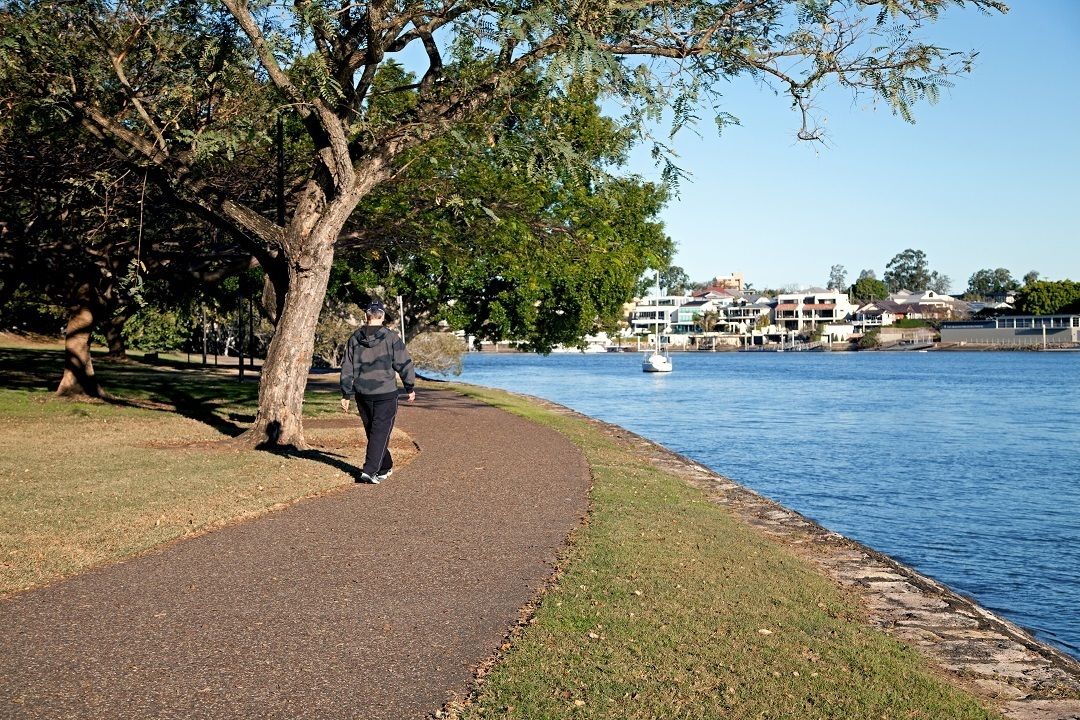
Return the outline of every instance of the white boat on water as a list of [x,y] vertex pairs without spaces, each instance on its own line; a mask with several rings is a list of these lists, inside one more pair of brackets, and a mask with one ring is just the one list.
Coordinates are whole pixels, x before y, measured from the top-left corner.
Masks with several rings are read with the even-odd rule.
[[645,353],[642,362],[642,368],[643,372],[672,372],[672,363],[670,357],[665,353],[657,349]]
[[[670,356],[662,350],[661,343],[661,328],[664,326],[661,324],[656,327],[655,338],[655,347],[647,351],[644,355],[642,362],[642,372],[671,372],[673,368]],[[658,294],[660,289],[659,272],[656,273],[656,284]]]

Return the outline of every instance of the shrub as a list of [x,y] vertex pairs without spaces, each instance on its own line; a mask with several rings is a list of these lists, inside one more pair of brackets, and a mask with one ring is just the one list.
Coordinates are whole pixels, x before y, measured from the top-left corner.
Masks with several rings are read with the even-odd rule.
[[875,329],[867,332],[859,339],[857,345],[859,349],[869,349],[878,347],[881,343],[880,338],[880,330]]
[[417,369],[423,370],[443,375],[451,374],[460,375],[462,371],[462,359],[465,349],[464,343],[454,334],[442,332],[428,332],[419,335],[408,343],[409,352]]

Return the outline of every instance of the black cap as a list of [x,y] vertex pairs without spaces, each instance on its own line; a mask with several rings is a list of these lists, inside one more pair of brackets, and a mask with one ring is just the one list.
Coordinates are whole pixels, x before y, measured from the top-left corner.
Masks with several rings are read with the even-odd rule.
[[368,313],[385,314],[385,306],[382,301],[378,300],[372,300],[366,309]]

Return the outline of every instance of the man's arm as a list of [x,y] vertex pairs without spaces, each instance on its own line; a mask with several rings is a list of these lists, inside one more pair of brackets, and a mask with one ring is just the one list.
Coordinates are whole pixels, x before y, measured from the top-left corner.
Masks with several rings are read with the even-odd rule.
[[415,392],[414,388],[416,380],[414,367],[412,359],[403,341],[400,337],[396,337],[393,347],[393,368],[401,378],[408,401],[412,402],[415,398]]
[[340,382],[340,387],[342,395],[341,406],[344,411],[348,411],[350,400],[354,394],[354,382],[356,374],[353,353],[353,344],[351,336],[347,343],[341,367]]

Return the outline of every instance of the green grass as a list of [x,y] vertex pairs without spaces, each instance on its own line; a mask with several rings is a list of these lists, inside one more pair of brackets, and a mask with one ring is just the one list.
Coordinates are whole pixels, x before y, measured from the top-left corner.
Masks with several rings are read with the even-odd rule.
[[[239,433],[253,418],[258,386],[253,382],[238,383],[233,375],[180,367],[109,363],[95,357],[95,368],[104,388],[114,397],[111,402],[73,402],[52,396],[63,364],[61,351],[0,346],[0,596],[45,583],[101,563],[117,560],[238,518],[256,515],[285,502],[352,483],[351,470],[361,465],[363,448],[359,419],[351,428],[307,430],[307,439],[321,451],[288,455],[223,447],[221,442]],[[338,395],[331,384],[326,390],[308,393],[305,409],[309,415],[338,411]],[[411,444],[394,447],[400,459],[407,459]]]
[[586,454],[594,477],[591,520],[576,534],[557,585],[543,599],[534,619],[481,685],[478,698],[460,711],[465,718],[718,718],[955,719],[999,717],[935,672],[913,651],[867,625],[855,601],[793,553],[759,534],[678,478],[655,469],[639,451],[583,421],[496,391],[462,388],[465,393],[559,430]]

